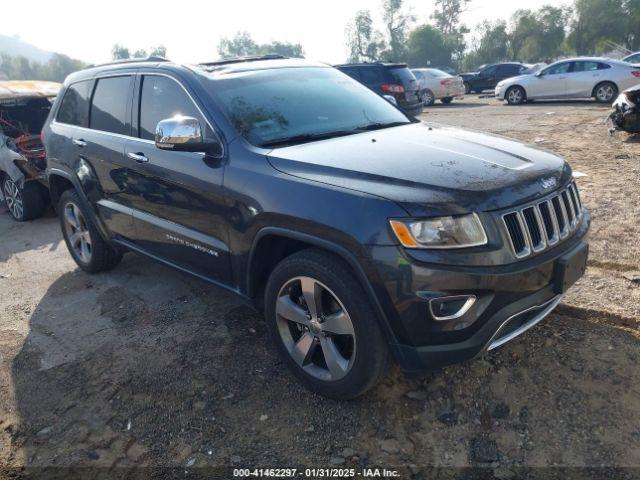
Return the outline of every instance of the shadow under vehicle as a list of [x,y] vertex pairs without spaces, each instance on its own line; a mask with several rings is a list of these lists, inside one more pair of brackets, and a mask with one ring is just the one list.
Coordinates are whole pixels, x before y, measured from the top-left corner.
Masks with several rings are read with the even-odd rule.
[[42,81],[2,81],[0,85],[0,201],[4,200],[11,216],[19,222],[41,217],[49,203],[49,199],[45,173],[46,163],[45,151],[40,137],[40,133],[55,98],[61,86],[59,83]]

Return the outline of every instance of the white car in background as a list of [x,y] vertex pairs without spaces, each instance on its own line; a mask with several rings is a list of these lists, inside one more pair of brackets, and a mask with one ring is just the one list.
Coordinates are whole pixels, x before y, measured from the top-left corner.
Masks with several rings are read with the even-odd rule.
[[418,68],[410,70],[418,80],[420,87],[420,94],[424,106],[431,106],[438,100],[445,104],[450,103],[456,97],[462,97],[465,93],[464,83],[462,78],[458,76],[454,76],[441,70],[430,68]]
[[640,69],[626,62],[606,58],[588,57],[580,57],[558,61],[531,74],[523,75],[507,79],[498,83],[495,89],[495,97],[501,100],[505,100],[510,104],[521,104],[529,100],[542,99],[594,98],[600,103],[609,103],[616,99],[619,92],[640,83]]
[[622,61],[633,64],[638,65],[640,65],[640,52],[635,52],[623,58]]

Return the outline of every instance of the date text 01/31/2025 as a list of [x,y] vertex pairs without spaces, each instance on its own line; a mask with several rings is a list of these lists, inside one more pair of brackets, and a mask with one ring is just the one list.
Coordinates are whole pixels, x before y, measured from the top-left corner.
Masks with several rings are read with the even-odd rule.
[[269,468],[265,469],[233,469],[233,476],[237,478],[267,477],[274,478],[292,478],[296,477],[307,478],[397,478],[400,476],[399,471],[383,468],[365,468],[361,470],[357,470],[352,468],[309,468],[305,469],[285,468]]

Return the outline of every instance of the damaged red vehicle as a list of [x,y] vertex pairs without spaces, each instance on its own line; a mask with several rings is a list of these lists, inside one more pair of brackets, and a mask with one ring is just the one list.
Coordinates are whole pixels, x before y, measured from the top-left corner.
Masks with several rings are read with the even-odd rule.
[[49,198],[45,175],[46,157],[40,136],[41,130],[61,85],[53,82],[37,81],[0,81],[0,201],[4,200],[11,216],[18,221],[25,221],[40,217],[49,204]]

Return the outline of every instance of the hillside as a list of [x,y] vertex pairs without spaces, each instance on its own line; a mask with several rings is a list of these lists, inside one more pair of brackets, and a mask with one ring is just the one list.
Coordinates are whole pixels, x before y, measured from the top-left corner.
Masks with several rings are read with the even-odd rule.
[[0,54],[5,54],[14,57],[22,56],[25,57],[31,61],[39,63],[47,63],[52,57],[54,52],[47,51],[25,42],[16,36],[12,36],[0,35]]

